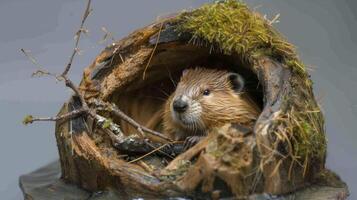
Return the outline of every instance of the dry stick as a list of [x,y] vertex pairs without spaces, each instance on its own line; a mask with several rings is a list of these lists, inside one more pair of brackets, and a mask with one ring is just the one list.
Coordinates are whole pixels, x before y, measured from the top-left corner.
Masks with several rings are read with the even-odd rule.
[[[55,74],[53,74],[44,70],[38,70],[31,75],[34,76],[38,74],[41,75],[47,75],[55,77],[58,81],[64,80],[67,87],[71,88],[80,99],[80,100],[82,104],[82,108],[73,111],[59,116],[54,117],[40,118],[33,118],[32,116],[24,121],[25,124],[34,123],[32,122],[39,121],[57,121],[63,119],[70,119],[76,117],[81,114],[88,113],[92,114],[89,109],[84,99],[80,94],[78,90],[70,79],[68,79],[66,75],[62,76],[58,76]],[[35,65],[41,68],[42,68],[32,56],[27,52],[23,49],[21,49],[21,50],[28,59]]]
[[128,162],[129,163],[133,163],[138,161],[156,152],[167,146],[169,144],[165,144],[161,146],[145,154],[144,155],[137,158]]
[[53,117],[46,117],[32,118],[32,117],[25,122],[26,123],[32,123],[36,121],[54,121],[65,120],[73,118],[78,117],[78,116],[88,112],[88,110],[83,108],[81,108],[59,116]]
[[[76,33],[76,41],[74,49],[69,61],[62,74],[58,76],[56,75],[43,70],[39,70],[34,73],[33,74],[33,75],[40,74],[48,75],[56,77],[57,80],[63,80],[65,81],[65,85],[70,88],[74,91],[75,95],[79,97],[82,105],[82,108],[73,111],[57,117],[41,118],[34,118],[31,120],[38,121],[54,121],[54,119],[63,119],[63,118],[67,119],[75,117],[79,113],[83,114],[85,112],[93,116],[94,115],[93,111],[90,110],[84,98],[80,93],[76,86],[74,84],[67,76],[68,73],[72,64],[74,58],[77,53],[78,49],[79,42],[81,34],[83,31],[84,24],[91,11],[90,4],[91,6],[91,0],[88,0],[88,2],[84,13],[82,19],[81,24],[79,29]],[[42,68],[32,56],[27,53],[24,49],[21,49],[25,56],[29,58],[32,63],[40,68]],[[29,122],[31,121],[30,119]]]
[[88,0],[88,2],[86,8],[86,9],[82,18],[81,24],[79,29],[76,33],[76,39],[75,46],[73,50],[72,54],[68,63],[65,69],[61,75],[63,77],[67,75],[70,69],[74,58],[78,51],[78,47],[81,35],[84,29],[84,24],[91,11],[90,4],[91,6],[91,0]]
[[163,26],[163,24],[162,22],[160,28],[158,32],[158,36],[153,50],[148,61],[143,73],[143,81],[145,78],[146,72],[150,64],[154,54],[158,45],[158,44],[160,37]]
[[[57,81],[61,79],[65,81],[65,85],[73,90],[76,96],[78,96],[83,108],[75,110],[71,112],[57,117],[41,118],[33,118],[32,121],[55,121],[61,119],[67,119],[72,118],[76,116],[80,113],[86,113],[95,118],[96,114],[94,110],[89,109],[89,107],[84,98],[80,93],[78,89],[74,84],[67,76],[68,73],[72,65],[74,58],[78,51],[78,47],[80,39],[81,34],[84,29],[84,24],[91,11],[90,4],[91,6],[91,0],[88,1],[86,8],[82,18],[81,24],[79,29],[76,33],[76,39],[75,46],[72,53],[68,63],[60,77],[45,71],[41,70],[35,73],[41,72],[41,74],[50,75],[56,77]],[[169,141],[171,141],[170,139],[160,133],[144,127],[128,116],[117,108],[113,110],[114,114],[121,118],[136,128],[144,136],[144,131],[148,133]],[[33,64],[42,68],[33,57],[28,54],[24,49],[20,50],[30,59]]]
[[[114,143],[119,143],[123,140],[120,137],[112,132],[112,130],[107,129],[103,129],[104,132],[106,132]],[[153,151],[158,151],[167,156],[168,157],[173,158],[172,156],[163,151],[160,150],[162,149],[158,149]],[[158,148],[156,147],[145,140],[143,141],[149,146],[154,149]],[[95,102],[95,104],[96,106],[103,107],[102,101],[101,103]],[[96,114],[94,114],[95,119],[103,118],[103,117]],[[92,116],[93,118],[93,114],[89,114]],[[173,143],[175,143],[174,141]]]
[[[65,79],[66,85],[66,86],[71,88],[80,99],[82,105],[85,109],[89,108],[83,97],[70,79],[66,76],[69,71],[73,61],[75,55],[76,55],[78,47],[79,41],[84,24],[87,18],[90,13],[90,8],[91,0],[88,0],[87,6],[82,19],[81,23],[80,28],[76,34],[77,37],[75,47],[71,56],[69,62],[61,76]],[[160,133],[147,128],[142,126],[134,120],[128,116],[120,110],[116,108],[117,109],[113,109],[114,114],[115,114],[133,126],[136,127],[140,134],[144,135],[144,131],[151,134],[164,139],[167,140],[171,141],[171,140]],[[90,115],[94,115],[95,114],[89,111],[91,110],[88,110]],[[160,28],[159,35],[160,35],[161,30],[163,25],[162,24]]]
[[38,68],[42,68],[38,63],[34,57],[32,56],[22,48],[20,49],[22,53],[23,51],[23,53],[27,58],[28,56],[28,58],[34,65],[40,67]]
[[111,39],[113,43],[114,41],[115,43],[115,39],[112,33],[108,31],[106,27],[102,27],[101,29],[105,34],[102,39],[102,40],[99,41],[99,43],[105,43],[109,37],[110,41]]
[[[73,83],[67,76],[68,73],[72,64],[74,58],[77,53],[78,49],[79,39],[80,41],[81,32],[83,31],[83,27],[86,20],[91,11],[90,7],[91,1],[92,0],[88,0],[87,6],[81,21],[80,29],[77,31],[76,36],[76,40],[75,47],[72,54],[70,58],[70,60],[61,76],[65,81],[66,86],[71,88],[80,99],[83,108],[88,109],[88,106],[83,97],[80,93],[79,91]],[[151,134],[166,140],[172,141],[169,138],[156,131],[149,129],[141,125],[134,120],[128,116],[118,108],[114,108],[116,109],[113,109],[113,113],[136,128],[138,128],[137,129],[141,135],[144,135],[144,131]],[[147,66],[148,66],[155,50],[157,46],[157,44],[156,44]],[[161,25],[158,38],[160,37],[160,33],[163,26],[163,24],[161,24]],[[88,110],[89,114],[93,116],[95,115],[94,113],[90,112],[90,110]]]
[[168,141],[172,141],[171,139],[158,132],[145,127],[141,125],[133,119],[127,115],[122,111],[115,106],[111,106],[110,109],[113,114],[119,117],[137,129],[140,133],[140,134],[144,135],[144,132],[146,132],[152,135],[159,137]]
[[73,61],[73,60],[78,51],[78,47],[81,35],[84,29],[84,24],[91,11],[91,0],[88,0],[86,8],[84,14],[83,14],[79,30],[76,33],[76,39],[75,46],[73,50],[72,54],[68,63],[61,76],[65,81],[65,85],[73,90],[77,97],[78,96],[79,97],[83,108],[87,110],[89,114],[93,116],[94,114],[89,108],[84,98],[80,93],[78,89],[74,84],[67,76],[68,73],[72,65]]
[[62,77],[65,79],[65,85],[73,90],[76,95],[77,96],[79,97],[82,104],[82,107],[88,110],[89,107],[88,106],[83,96],[81,95],[79,90],[78,89],[70,79],[65,76]]
[[20,49],[23,54],[36,66],[40,69],[32,73],[32,77],[39,76],[41,76],[46,75],[55,77],[58,80],[60,80],[56,74],[53,74],[47,71],[42,69],[43,68],[31,54],[22,48]]
[[117,135],[107,128],[103,128],[103,130],[110,138],[113,143],[114,146],[115,144],[120,142],[121,140],[121,138]]
[[146,132],[150,134],[166,140],[172,142],[172,140],[161,133],[150,129],[146,127],[143,126],[127,115],[122,111],[115,105],[112,105],[110,104],[97,99],[92,102],[97,108],[99,110],[109,111],[110,112],[116,116],[122,119],[129,124],[138,130],[140,134],[144,135],[145,133],[143,132]]

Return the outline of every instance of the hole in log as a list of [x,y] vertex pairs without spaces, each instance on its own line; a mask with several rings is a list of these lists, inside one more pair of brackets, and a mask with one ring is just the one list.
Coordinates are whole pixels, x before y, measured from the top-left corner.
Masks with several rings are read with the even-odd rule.
[[[244,91],[248,93],[261,110],[263,107],[263,97],[262,88],[255,74],[250,70],[251,68],[248,63],[243,62],[239,55],[229,56],[214,52],[210,52],[208,48],[201,48],[196,46],[186,45],[174,46],[167,44],[158,47],[155,55],[152,59],[147,69],[145,77],[139,76],[130,84],[118,92],[114,92],[111,98],[111,102],[115,103],[122,111],[126,113],[139,123],[157,131],[161,132],[162,128],[161,124],[153,124],[154,118],[162,117],[158,112],[171,94],[174,92],[184,69],[199,67],[203,68],[225,70],[241,74],[245,81],[245,87]],[[124,133],[128,135],[139,133],[136,129],[124,121],[119,119],[114,119],[114,121],[120,124]]]

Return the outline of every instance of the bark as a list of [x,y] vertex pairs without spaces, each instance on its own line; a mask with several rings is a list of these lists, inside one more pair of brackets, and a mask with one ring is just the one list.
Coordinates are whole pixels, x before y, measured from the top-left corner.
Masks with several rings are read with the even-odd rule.
[[[253,132],[247,134],[240,131],[236,126],[229,124],[212,132],[209,137],[188,151],[171,160],[166,154],[173,156],[181,152],[161,150],[137,162],[129,163],[127,155],[137,158],[161,145],[130,138],[130,133],[124,133],[124,140],[113,145],[111,137],[95,125],[95,120],[89,116],[58,122],[56,126],[56,136],[60,157],[62,179],[92,192],[111,188],[122,194],[134,194],[138,197],[147,196],[161,197],[174,196],[202,196],[211,198],[235,196],[237,198],[261,198],[253,193],[267,193],[280,195],[294,192],[311,184],[315,176],[324,170],[324,160],[313,160],[313,166],[304,169],[297,165],[292,165],[289,158],[281,160],[282,151],[271,152],[276,148],[277,139],[274,135],[280,115],[290,112],[295,103],[291,94],[304,94],[303,98],[311,99],[315,103],[313,94],[300,92],[298,88],[294,87],[294,83],[299,77],[282,63],[268,57],[259,58],[253,63],[244,62],[239,55],[224,55],[207,47],[188,44],[189,35],[185,34],[179,35],[175,30],[175,24],[172,19],[166,19],[139,30],[104,50],[85,71],[80,87],[82,93],[87,101],[95,98],[119,105],[124,97],[134,104],[136,99],[127,95],[133,92],[147,92],[151,86],[163,85],[169,91],[174,88],[164,85],[172,79],[176,81],[184,67],[199,66],[215,67],[217,63],[229,66],[233,70],[245,70],[255,75],[263,87],[263,111],[254,127],[249,127]],[[347,191],[345,186],[337,187],[326,186],[320,187],[315,184],[318,192],[307,189],[296,196],[311,195],[332,196]],[[70,101],[63,106],[60,115],[78,107],[75,101]],[[121,125],[118,119],[113,116],[113,122]],[[170,163],[166,165],[165,160]]]

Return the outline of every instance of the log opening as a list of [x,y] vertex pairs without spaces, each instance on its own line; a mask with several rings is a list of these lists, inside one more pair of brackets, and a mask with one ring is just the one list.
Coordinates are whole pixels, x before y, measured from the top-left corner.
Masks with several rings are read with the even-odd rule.
[[[170,94],[174,91],[183,71],[188,68],[202,67],[204,68],[224,70],[238,73],[242,75],[246,82],[244,92],[248,93],[262,110],[263,104],[263,98],[262,87],[259,83],[257,76],[253,72],[248,63],[244,63],[239,55],[234,56],[230,56],[217,52],[210,52],[209,47],[202,47],[184,43],[180,44],[174,43],[166,43],[158,45],[155,53],[147,69],[145,79],[140,72],[136,78],[132,80],[132,84],[128,83],[128,86],[115,92],[109,97],[110,102],[114,103],[122,110],[138,122],[158,131],[161,131],[160,127],[153,127],[149,120],[154,121],[153,118],[162,116],[157,113],[163,106]],[[124,131],[127,135],[134,134],[138,134],[136,129],[120,119],[115,119],[115,122],[119,123]]]

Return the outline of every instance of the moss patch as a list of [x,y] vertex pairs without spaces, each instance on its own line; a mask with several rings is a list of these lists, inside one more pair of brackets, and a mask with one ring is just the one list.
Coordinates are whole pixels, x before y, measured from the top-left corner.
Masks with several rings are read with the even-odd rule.
[[320,110],[314,110],[310,109],[309,102],[302,102],[308,106],[305,111],[297,111],[293,109],[287,113],[281,116],[280,120],[278,121],[279,125],[275,133],[279,141],[284,143],[286,151],[292,159],[292,161],[304,168],[304,174],[308,167],[312,167],[315,163],[309,163],[312,161],[323,160],[325,156],[327,147],[323,127],[319,124],[323,123],[322,115]]
[[22,122],[25,126],[26,125],[33,123],[33,119],[34,119],[32,115],[28,115],[26,116],[25,116]]
[[226,54],[238,53],[246,59],[251,60],[257,57],[264,56],[270,56],[285,62],[286,65],[303,74],[306,73],[304,65],[299,60],[296,55],[294,46],[286,41],[271,25],[268,21],[258,14],[251,11],[246,4],[235,0],[216,1],[211,4],[207,4],[189,13],[184,13],[179,17],[181,22],[178,28],[179,32],[190,32],[192,35],[192,42],[202,39],[210,43],[215,44]]

